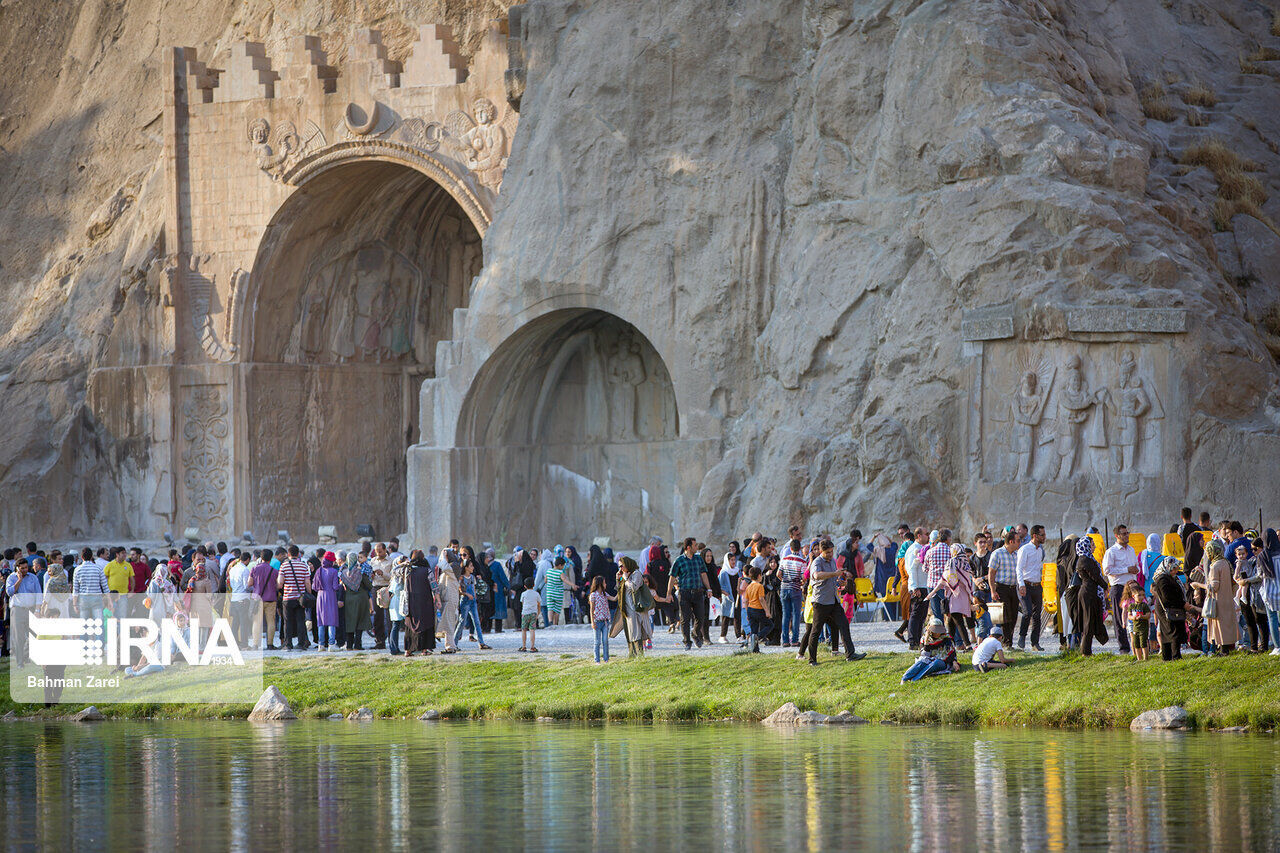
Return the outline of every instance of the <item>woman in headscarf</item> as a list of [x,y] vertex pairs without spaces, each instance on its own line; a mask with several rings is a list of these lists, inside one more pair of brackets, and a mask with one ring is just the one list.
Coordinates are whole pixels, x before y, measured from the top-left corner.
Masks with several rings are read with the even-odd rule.
[[417,653],[431,654],[435,647],[437,597],[435,593],[434,570],[420,550],[415,550],[412,555],[409,569],[405,579],[405,654],[410,657]]
[[610,637],[614,637],[621,633],[625,634],[629,650],[629,657],[643,657],[645,645],[652,637],[652,624],[649,613],[653,605],[653,598],[644,575],[632,558],[624,556],[620,558],[621,565],[617,578],[621,604],[610,632]]
[[167,564],[157,564],[145,588],[146,595],[150,602],[149,616],[158,626],[174,609],[174,597],[176,593]]
[[[590,586],[584,581],[584,563],[576,548],[569,544],[565,548],[566,564],[564,578],[564,589],[566,617],[566,625],[571,621],[570,616],[575,622],[582,614],[587,612],[586,603],[586,596]],[[572,604],[572,613],[569,612]]]
[[1209,564],[1204,583],[1194,581],[1192,585],[1202,589],[1206,592],[1205,608],[1213,608],[1214,612],[1206,617],[1210,649],[1217,654],[1226,655],[1233,651],[1238,638],[1238,619],[1235,604],[1235,584],[1231,565],[1225,558],[1225,549],[1221,540],[1211,539],[1205,547],[1205,561]]
[[720,597],[721,603],[720,644],[727,644],[727,633],[731,624],[734,629],[735,639],[741,640],[742,632],[739,609],[736,605],[741,553],[738,541],[731,541],[723,561],[718,580],[721,592]]
[[[648,563],[643,571],[649,577],[651,589],[665,595],[670,583],[670,572],[671,562],[668,549],[659,541],[650,546]],[[674,633],[677,627],[676,623],[667,607],[664,603],[657,603],[652,613],[654,624],[670,624],[669,633]]]
[[335,649],[339,648],[339,610],[340,604],[345,610],[345,600],[339,602],[339,590],[345,585],[339,576],[339,571],[336,565],[336,555],[332,552],[326,552],[313,580],[313,586],[316,599],[316,613],[321,651],[328,651],[330,647]]
[[452,654],[457,652],[458,648],[454,639],[454,634],[459,624],[459,610],[461,599],[461,586],[459,577],[461,569],[461,561],[459,555],[450,548],[445,548],[441,553],[439,578],[437,590],[440,602],[441,616],[441,627],[444,632],[445,648],[442,654]]
[[353,552],[346,555],[345,562],[339,573],[342,585],[343,603],[342,614],[347,650],[363,650],[363,633],[373,629],[370,603],[371,577],[362,571],[358,554]]
[[491,582],[492,614],[492,633],[502,633],[504,621],[507,617],[508,610],[507,597],[509,593],[510,586],[505,568],[501,562],[495,559],[495,553],[493,547],[485,550],[483,557]]
[[388,588],[389,596],[387,613],[390,629],[388,636],[388,652],[394,656],[401,655],[400,638],[403,633],[407,602],[406,589],[407,579],[410,569],[408,557],[401,555],[394,563],[391,569]]
[[717,602],[718,610],[721,593],[718,574],[718,567],[715,560],[714,553],[710,547],[704,547],[701,552],[703,563],[703,570],[706,574],[710,588],[703,605],[706,610],[703,615],[703,625],[707,627],[708,636],[704,638],[708,643],[712,642],[709,634],[712,623],[710,619],[710,605],[713,600]]
[[198,554],[193,563],[193,571],[185,589],[184,608],[190,617],[199,620],[199,642],[203,647],[213,623],[212,599],[213,583],[208,574],[205,559]]
[[1072,619],[1080,638],[1080,650],[1084,656],[1092,655],[1092,645],[1095,639],[1101,644],[1107,643],[1108,639],[1104,621],[1102,596],[1107,587],[1107,583],[1093,554],[1094,543],[1090,537],[1083,536],[1076,543],[1075,571],[1079,579]]
[[[66,567],[60,562],[53,562],[49,565],[44,584],[42,600],[44,610],[43,616],[50,617],[70,616],[70,603],[71,585],[66,572]],[[173,591],[172,583],[169,590]]]
[[1262,577],[1262,597],[1266,610],[1272,650],[1271,655],[1280,655],[1280,538],[1275,529],[1269,528],[1265,532],[1263,538],[1265,553],[1259,557],[1259,571]]
[[1059,546],[1056,557],[1056,588],[1059,594],[1058,616],[1061,621],[1061,648],[1075,648],[1076,642],[1074,626],[1071,614],[1077,589],[1071,585],[1075,576],[1076,536],[1070,535],[1063,539]]
[[951,557],[944,572],[941,585],[946,596],[949,610],[946,620],[953,640],[962,652],[970,652],[976,643],[975,622],[973,615],[974,587],[969,560],[961,543],[957,542],[952,544],[950,549]]
[[1180,648],[1187,640],[1185,600],[1183,589],[1177,578],[1178,564],[1176,558],[1165,558],[1156,565],[1151,582],[1152,593],[1162,660],[1167,661],[1181,658]]
[[589,588],[596,577],[604,578],[607,598],[616,596],[616,572],[611,570],[609,561],[599,546],[592,544],[589,549],[584,584]]

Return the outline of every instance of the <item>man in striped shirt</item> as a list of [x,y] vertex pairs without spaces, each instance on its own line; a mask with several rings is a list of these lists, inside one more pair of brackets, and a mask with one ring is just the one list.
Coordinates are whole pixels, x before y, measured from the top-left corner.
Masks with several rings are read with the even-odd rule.
[[781,636],[783,648],[788,648],[799,644],[799,627],[802,620],[803,602],[803,575],[808,563],[801,550],[801,543],[798,537],[790,540],[780,559],[779,573],[782,583],[780,591],[782,607],[782,623]]
[[1004,545],[991,554],[988,566],[988,579],[993,599],[1002,602],[1002,642],[1007,649],[1012,649],[1012,636],[1019,610],[1019,599],[1016,586],[1017,580],[1017,553],[1018,535],[1014,530],[1008,530],[1004,535]]
[[293,637],[298,637],[298,650],[307,650],[310,646],[305,625],[306,611],[303,599],[304,594],[311,594],[313,590],[308,563],[300,559],[300,552],[297,545],[289,545],[288,550],[288,558],[281,563],[278,575],[278,585],[284,609],[283,649],[293,650]]
[[[85,619],[95,618],[101,619],[106,597],[110,592],[105,573],[95,559],[93,550],[85,547],[81,553],[82,562],[75,569],[72,579],[72,589],[71,608]],[[104,619],[101,637],[105,644],[106,624]]]
[[[933,591],[941,581],[951,558],[951,545],[952,533],[950,529],[943,528],[939,532],[938,541],[930,546],[924,558],[928,591]],[[944,622],[949,611],[946,605],[947,600],[945,595],[937,595],[929,600],[930,610],[935,617]]]

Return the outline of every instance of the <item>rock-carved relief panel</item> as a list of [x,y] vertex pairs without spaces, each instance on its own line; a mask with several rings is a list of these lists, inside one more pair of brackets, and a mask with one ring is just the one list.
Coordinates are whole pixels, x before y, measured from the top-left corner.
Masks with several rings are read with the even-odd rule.
[[184,510],[187,523],[211,534],[228,530],[232,524],[230,488],[231,478],[231,436],[229,391],[225,385],[202,385],[184,387],[181,407]]
[[534,443],[570,444],[584,441],[618,443],[668,440],[676,437],[676,412],[671,380],[659,356],[648,343],[622,324],[607,323],[567,336],[557,345],[529,400],[536,401],[530,439]]
[[420,302],[426,298],[421,269],[408,257],[379,239],[318,258],[307,270],[293,331],[283,360],[295,363],[401,363],[427,360],[427,354],[416,352],[415,323],[427,307]]
[[1139,478],[1162,476],[1168,371],[1164,352],[1155,348],[1121,344],[1021,344],[1012,346],[989,346],[983,361],[979,410],[981,475],[984,482],[1070,483],[1083,476],[1120,486],[1136,484]]
[[277,524],[311,530],[321,524],[335,524],[350,534],[357,523],[373,522],[379,531],[403,524],[405,497],[405,380],[400,372],[369,366],[344,369],[333,365],[255,367],[248,385],[251,485],[254,527],[269,529]]

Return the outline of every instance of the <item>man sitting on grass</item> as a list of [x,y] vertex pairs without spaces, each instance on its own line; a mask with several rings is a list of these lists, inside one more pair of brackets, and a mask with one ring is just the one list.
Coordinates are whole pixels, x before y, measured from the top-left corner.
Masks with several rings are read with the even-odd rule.
[[1011,665],[1011,661],[1005,658],[1002,646],[1002,639],[1003,631],[1000,625],[992,626],[990,635],[979,643],[972,653],[972,663],[975,670],[984,673],[994,669],[1003,669]]

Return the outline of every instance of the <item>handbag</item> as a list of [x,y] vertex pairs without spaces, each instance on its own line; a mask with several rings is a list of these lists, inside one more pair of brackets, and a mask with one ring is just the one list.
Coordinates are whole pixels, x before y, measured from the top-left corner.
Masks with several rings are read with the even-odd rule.
[[1209,594],[1206,597],[1202,610],[1202,614],[1205,619],[1216,619],[1218,615],[1218,604],[1216,596]]
[[647,583],[641,583],[635,592],[635,610],[639,613],[647,612],[653,608],[654,604],[654,598],[652,592],[649,588]]

